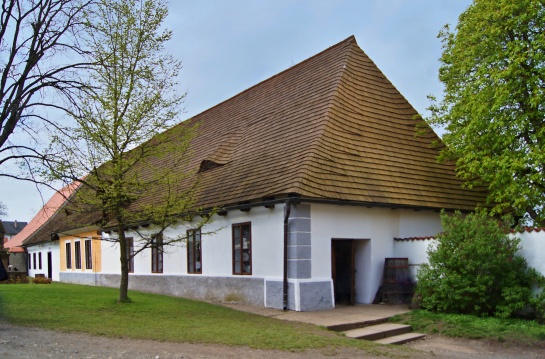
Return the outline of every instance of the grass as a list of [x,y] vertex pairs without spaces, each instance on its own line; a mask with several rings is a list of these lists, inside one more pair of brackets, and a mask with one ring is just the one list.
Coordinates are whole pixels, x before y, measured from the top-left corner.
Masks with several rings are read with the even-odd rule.
[[131,303],[117,304],[116,299],[118,294],[117,289],[58,283],[47,285],[25,284],[0,285],[0,316],[17,325],[38,327],[68,332],[80,332],[111,337],[145,339],[176,342],[221,344],[230,346],[239,345],[262,349],[290,350],[290,351],[325,348],[332,351],[336,348],[351,348],[364,350],[368,353],[381,354],[396,353],[394,349],[381,347],[369,342],[348,339],[340,335],[315,326],[301,323],[289,322],[237,311],[228,308],[207,303],[179,298],[139,292],[130,292]]
[[528,346],[540,346],[545,347],[545,326],[533,321],[518,319],[503,319],[490,317],[484,318],[467,315],[434,313],[423,310],[418,310],[391,318],[391,321],[411,325],[415,331],[433,334],[438,334],[453,337],[473,339],[486,339]]

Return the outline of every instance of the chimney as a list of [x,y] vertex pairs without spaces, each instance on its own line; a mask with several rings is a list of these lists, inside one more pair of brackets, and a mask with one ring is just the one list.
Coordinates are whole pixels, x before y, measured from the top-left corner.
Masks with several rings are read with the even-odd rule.
[[14,228],[18,229],[17,228],[17,220],[15,220],[14,223]]

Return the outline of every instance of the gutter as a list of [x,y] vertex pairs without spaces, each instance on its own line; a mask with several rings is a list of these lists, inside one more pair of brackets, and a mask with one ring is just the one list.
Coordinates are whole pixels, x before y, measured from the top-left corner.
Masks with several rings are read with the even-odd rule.
[[288,272],[287,274],[288,268],[288,244],[289,224],[289,220],[291,209],[291,204],[289,198],[285,203],[284,229],[284,244],[283,251],[284,249],[283,268],[283,309],[285,312],[288,308]]

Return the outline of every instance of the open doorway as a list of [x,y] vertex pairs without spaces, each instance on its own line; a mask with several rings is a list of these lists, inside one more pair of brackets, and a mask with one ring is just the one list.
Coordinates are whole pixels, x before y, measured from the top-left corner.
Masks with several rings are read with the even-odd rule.
[[47,271],[49,280],[50,279],[52,279],[53,273],[52,255],[52,252],[47,252],[47,260],[48,266]]
[[335,305],[354,305],[356,293],[355,288],[355,240],[351,239],[332,239],[331,254],[332,252],[332,276],[334,287]]

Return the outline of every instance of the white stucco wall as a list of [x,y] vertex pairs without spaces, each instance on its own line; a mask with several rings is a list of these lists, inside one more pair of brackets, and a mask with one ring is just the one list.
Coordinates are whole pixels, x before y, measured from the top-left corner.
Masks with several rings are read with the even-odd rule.
[[440,222],[439,213],[431,211],[417,211],[397,209],[366,208],[361,207],[312,204],[311,209],[312,263],[312,278],[318,278],[331,279],[331,239],[352,239],[356,240],[355,264],[356,268],[356,303],[371,303],[374,298],[382,280],[385,259],[398,256],[394,249],[394,238],[405,236],[426,236],[436,234],[440,229]]
[[442,227],[440,217],[440,213],[436,211],[421,211],[399,210],[395,210],[399,212],[399,234],[395,237],[400,238],[418,237],[433,236],[442,231]]
[[[194,275],[222,277],[232,277],[232,224],[251,222],[252,248],[252,277],[282,278],[283,270],[283,205],[276,205],[275,209],[268,209],[264,207],[253,207],[250,212],[231,211],[225,216],[215,215],[210,223],[204,226],[202,230],[202,274],[187,274],[187,257],[185,244],[181,243],[171,246],[164,246],[163,267],[163,274],[174,275]],[[117,244],[103,241],[102,252],[102,273],[111,274],[120,274],[119,249]],[[134,258],[134,275],[143,274],[151,274],[151,249],[147,249]],[[196,227],[194,222],[167,229],[164,233],[165,238],[172,238],[185,234],[186,230]],[[125,234],[134,238],[135,251],[138,247],[138,234],[129,231]]]
[[[545,276],[545,230],[533,230],[529,232],[525,231],[520,233],[518,232],[510,235],[521,239],[520,245],[521,249],[518,253],[526,259],[529,266],[535,269]],[[394,252],[397,257],[408,257],[411,268],[412,279],[416,281],[416,275],[419,264],[428,263],[427,249],[430,245],[434,245],[435,240],[425,239],[426,240],[419,239],[417,240],[411,240],[395,241],[394,246]]]
[[[52,280],[57,281],[59,280],[60,258],[59,244],[56,240],[55,242],[48,242],[27,247],[29,258],[32,258],[30,270],[29,268],[28,271],[29,276],[33,277],[37,274],[44,274],[47,278],[48,274],[48,252],[51,252],[52,264],[51,262],[52,270]],[[36,255],[37,261],[41,252],[42,262],[42,267],[43,268],[39,269],[39,263],[36,263],[36,269],[34,269],[34,252]],[[25,270],[20,268],[19,268],[21,270]]]
[[[300,267],[303,272],[289,280],[295,301],[295,307],[311,308],[310,297],[299,297],[301,288],[312,288],[321,296],[331,295],[332,290],[328,289],[328,283],[332,286],[332,271],[331,244],[333,239],[355,239],[356,303],[372,303],[382,280],[385,258],[406,257],[406,252],[414,249],[410,245],[407,249],[397,248],[393,238],[409,236],[428,236],[436,234],[440,229],[439,212],[317,204],[308,204],[292,208],[293,215],[289,222],[296,226],[289,231],[309,231],[303,228],[310,215],[310,266],[306,264]],[[253,207],[248,213],[237,210],[229,211],[226,216],[215,215],[202,230],[202,274],[188,274],[185,242],[164,248],[162,276],[182,276],[224,278],[244,278],[263,279],[276,288],[274,292],[268,293],[265,285],[265,299],[274,300],[279,295],[278,288],[283,276],[283,236],[284,204],[277,204],[275,208]],[[232,224],[251,222],[252,238],[252,276],[232,275]],[[120,274],[119,245],[101,240],[101,275]],[[134,272],[131,276],[149,280],[149,276],[161,276],[151,272],[151,249],[148,248],[134,258]],[[165,238],[185,235],[186,230],[196,227],[196,222],[168,228],[164,234]],[[305,261],[306,249],[304,244],[298,247],[290,247],[292,255],[302,256],[295,260]],[[138,249],[138,233],[129,231],[125,235],[134,237],[134,247]],[[420,251],[414,248],[415,254]],[[310,278],[306,276],[310,271]]]
[[525,231],[521,233],[514,233],[513,235],[521,239],[521,244],[520,242],[521,249],[519,252],[527,261],[529,266],[532,267],[544,275],[545,275],[545,230],[538,231],[533,231],[529,232]]
[[427,251],[430,245],[434,245],[432,244],[436,241],[432,239],[409,239],[411,240],[394,241],[394,252],[396,257],[408,258],[409,268],[411,276],[411,280],[416,283],[416,278],[418,270],[423,263],[428,263]]

